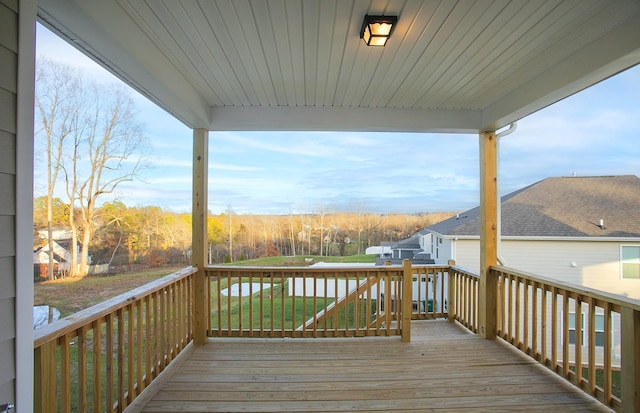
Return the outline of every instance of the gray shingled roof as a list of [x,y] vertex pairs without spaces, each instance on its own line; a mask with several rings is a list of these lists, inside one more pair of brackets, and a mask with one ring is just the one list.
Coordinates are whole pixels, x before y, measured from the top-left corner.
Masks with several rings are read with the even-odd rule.
[[392,249],[404,249],[406,250],[411,249],[416,250],[420,250],[421,248],[419,241],[419,237],[416,235],[412,236],[412,237],[405,239],[399,241],[392,246]]
[[[622,176],[576,177],[555,177],[546,179],[502,197],[502,236],[543,237],[640,237],[640,178],[632,174]],[[479,206],[427,228],[427,229],[444,235],[475,236],[479,235]],[[604,230],[598,226],[601,218],[604,222]]]

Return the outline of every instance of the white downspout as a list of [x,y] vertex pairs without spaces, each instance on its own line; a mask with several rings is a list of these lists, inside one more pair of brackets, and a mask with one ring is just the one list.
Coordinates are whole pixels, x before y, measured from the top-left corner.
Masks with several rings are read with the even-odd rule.
[[499,186],[500,178],[500,139],[514,132],[517,128],[517,122],[512,122],[509,126],[509,128],[497,134],[496,133],[497,141],[496,139],[497,151],[497,163],[498,177],[496,185],[497,185],[497,213],[498,217],[497,222],[497,260],[499,264],[505,266],[507,261],[502,257],[501,240],[502,235],[501,230],[501,224],[502,220],[501,213],[501,203]]

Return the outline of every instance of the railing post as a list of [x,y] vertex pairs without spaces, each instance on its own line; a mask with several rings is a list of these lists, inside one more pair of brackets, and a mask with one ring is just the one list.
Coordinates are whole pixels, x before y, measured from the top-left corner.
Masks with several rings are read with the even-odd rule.
[[211,316],[207,312],[206,276],[204,268],[207,262],[207,228],[208,206],[207,197],[208,183],[208,131],[204,129],[193,129],[193,183],[192,216],[192,265],[198,268],[198,272],[194,276],[194,342],[201,345],[206,341],[207,327],[207,317]]
[[413,305],[412,298],[412,272],[411,261],[406,258],[403,262],[402,292],[402,329],[401,342],[409,342],[411,338],[411,328],[412,306]]
[[56,359],[56,341],[53,340],[34,349],[34,410],[36,413],[57,412]]
[[480,272],[478,320],[479,324],[479,332],[482,337],[490,339],[495,338],[497,325],[497,284],[495,275],[489,268],[497,264],[497,233],[498,223],[497,164],[498,154],[497,137],[495,132],[482,132],[480,136],[480,238]]
[[455,272],[452,267],[455,266],[455,260],[449,260],[448,263],[449,266],[448,271],[447,309],[447,313],[448,321],[453,322],[455,321],[455,315],[456,317],[455,308],[456,303],[455,300],[455,291],[456,287]]
[[636,412],[640,412],[640,311],[627,307],[622,307],[621,312],[621,388],[622,412],[629,413]]

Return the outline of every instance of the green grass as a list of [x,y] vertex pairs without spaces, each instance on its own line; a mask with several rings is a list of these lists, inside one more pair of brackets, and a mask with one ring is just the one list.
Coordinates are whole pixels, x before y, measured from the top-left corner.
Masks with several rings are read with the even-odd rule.
[[[252,297],[220,297],[220,313],[218,313],[218,305],[216,300],[217,288],[216,281],[211,282],[212,312],[212,329],[240,329],[240,316],[242,312],[242,329],[247,331],[250,327],[256,330],[292,330],[297,328],[335,300],[328,298],[325,303],[324,298],[318,298],[315,303],[312,297],[292,297],[286,295],[287,287],[286,281],[282,289],[282,283],[274,283],[272,287],[263,290],[262,307],[263,316],[261,326],[260,307],[260,292],[254,293]],[[349,302],[348,308],[340,310],[335,317],[331,317],[327,322],[327,328],[338,329],[348,327],[352,330],[356,325],[356,311],[354,302]],[[372,321],[375,305],[374,301],[369,301],[369,312],[366,311],[365,302],[360,300],[358,310],[358,324],[361,329]],[[227,279],[223,279],[220,286],[221,290],[228,287]],[[249,303],[252,298],[253,306]]]
[[[611,379],[612,393],[615,396],[619,398],[621,397],[621,374],[620,370],[613,370]],[[604,384],[604,368],[596,368],[596,385],[603,388]],[[589,367],[583,367],[582,370],[583,379],[588,380],[589,376]],[[575,373],[575,366],[570,366],[569,369]]]
[[333,263],[374,263],[377,256],[373,255],[359,254],[360,255],[340,256],[321,256],[309,255],[287,256],[277,256],[238,261],[224,265],[241,266],[281,266],[285,267],[290,266],[306,266],[310,265],[304,259],[309,258],[313,259],[312,263],[322,262]]
[[34,305],[49,305],[57,308],[63,317],[100,303],[106,300],[177,271],[181,268],[166,268],[162,269],[136,273],[108,276],[90,276],[79,278],[67,278],[42,282],[34,284]]

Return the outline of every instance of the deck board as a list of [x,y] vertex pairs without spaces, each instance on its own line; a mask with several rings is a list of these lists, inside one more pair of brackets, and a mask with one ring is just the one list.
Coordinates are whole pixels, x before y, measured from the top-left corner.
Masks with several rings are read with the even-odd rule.
[[403,344],[398,337],[291,339],[253,339],[235,338],[213,339],[203,346],[197,348],[145,407],[143,412],[357,412],[455,412],[504,411],[549,412],[553,411],[606,412],[610,410],[525,356],[499,341],[485,340],[448,321],[421,321],[412,323],[412,342]]

